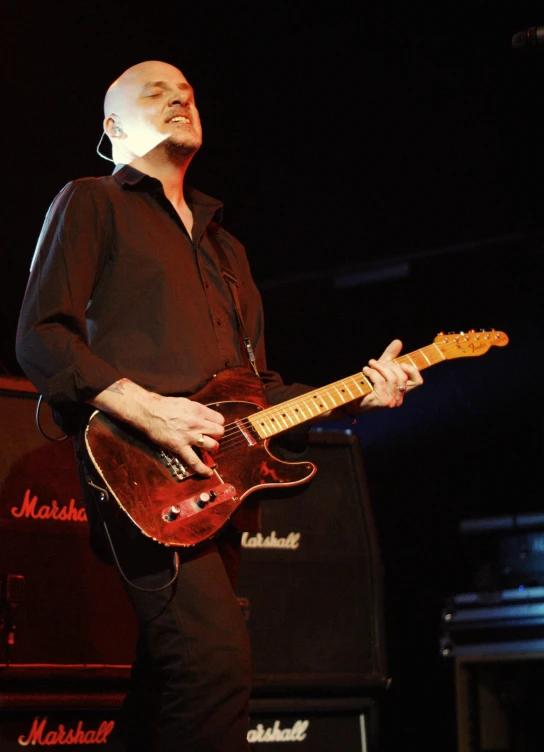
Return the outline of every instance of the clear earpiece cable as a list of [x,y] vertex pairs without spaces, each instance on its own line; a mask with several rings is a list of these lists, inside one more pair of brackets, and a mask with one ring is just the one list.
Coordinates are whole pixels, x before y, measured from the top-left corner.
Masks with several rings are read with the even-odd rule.
[[97,154],[104,159],[111,162],[115,164],[114,160],[110,157],[101,152],[100,149],[102,142],[106,134],[104,131],[101,136],[97,145],[96,150]]

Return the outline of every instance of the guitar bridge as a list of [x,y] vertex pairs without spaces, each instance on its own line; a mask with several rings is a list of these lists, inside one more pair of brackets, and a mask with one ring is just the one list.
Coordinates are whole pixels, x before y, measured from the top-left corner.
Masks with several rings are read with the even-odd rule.
[[192,475],[194,471],[190,469],[177,457],[161,449],[159,456],[162,462],[167,466],[175,480],[181,481]]

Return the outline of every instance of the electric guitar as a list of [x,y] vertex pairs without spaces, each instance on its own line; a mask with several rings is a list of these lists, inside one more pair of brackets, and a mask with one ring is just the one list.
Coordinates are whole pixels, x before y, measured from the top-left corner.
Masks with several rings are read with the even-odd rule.
[[[100,411],[92,413],[86,427],[85,440],[88,455],[104,484],[107,495],[112,498],[144,534],[167,546],[193,546],[212,537],[221,530],[233,513],[249,495],[260,489],[281,486],[295,486],[309,481],[318,469],[312,462],[285,462],[275,457],[267,448],[270,439],[296,425],[315,418],[346,403],[360,399],[372,391],[372,384],[361,372],[277,405],[269,405],[261,381],[248,368],[233,368],[218,373],[192,398],[222,413],[225,419],[225,431],[218,450],[212,454],[201,451],[202,459],[214,470],[211,478],[198,475],[178,457],[154,444],[143,434]],[[480,356],[494,346],[505,346],[508,342],[507,334],[499,331],[471,331],[467,333],[439,334],[431,345],[399,357],[396,362],[412,363],[420,370],[449,359]]]

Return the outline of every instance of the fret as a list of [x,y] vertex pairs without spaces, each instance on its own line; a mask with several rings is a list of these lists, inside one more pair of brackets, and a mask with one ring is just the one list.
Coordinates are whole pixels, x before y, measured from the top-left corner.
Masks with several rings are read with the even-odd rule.
[[307,395],[304,400],[304,404],[309,412],[311,417],[316,417],[319,413],[315,402],[311,395]]
[[343,380],[345,381],[340,382],[345,388],[348,393],[349,397],[349,400],[343,400],[346,401],[350,401],[354,399],[355,399],[352,392],[347,383],[347,380]]
[[432,347],[435,348],[435,349],[438,354],[437,358],[435,362],[439,362],[442,360],[446,360],[446,356],[445,356],[435,343],[433,343]]
[[425,349],[420,349],[418,352],[424,357],[428,365],[431,365],[431,362],[427,356],[424,350]]
[[[305,422],[310,419],[309,418],[305,413],[301,403],[297,409],[296,407],[294,412],[297,419],[299,423],[304,422]],[[302,417],[301,418],[300,413],[302,413]]]
[[337,399],[343,404],[347,402],[347,401],[344,395],[336,385],[332,385],[335,390],[337,393],[338,397]]

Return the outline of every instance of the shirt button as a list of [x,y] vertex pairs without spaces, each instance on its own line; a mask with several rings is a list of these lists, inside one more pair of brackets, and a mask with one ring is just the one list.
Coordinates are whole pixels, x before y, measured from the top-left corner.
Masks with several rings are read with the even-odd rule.
[[228,360],[225,360],[224,364],[226,368],[229,368],[231,364],[231,361],[227,359]]
[[216,324],[217,326],[221,326],[221,319],[217,318],[216,320]]
[[209,288],[209,284],[206,280],[204,283],[205,288]]

